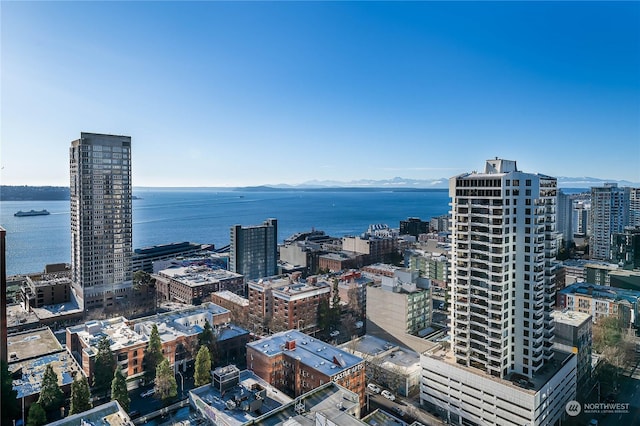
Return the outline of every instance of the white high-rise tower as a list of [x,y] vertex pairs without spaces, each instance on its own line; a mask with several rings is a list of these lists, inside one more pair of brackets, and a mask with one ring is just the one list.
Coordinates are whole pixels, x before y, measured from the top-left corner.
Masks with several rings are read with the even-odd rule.
[[451,272],[451,345],[436,346],[421,355],[422,372],[421,401],[426,408],[437,410],[450,424],[508,426],[553,426],[566,414],[565,405],[576,396],[576,356],[553,347],[554,323],[551,315],[555,301],[555,274],[558,237],[555,227],[557,182],[555,178],[518,171],[515,161],[497,159],[487,160],[484,171],[463,174],[450,179],[452,227]]
[[513,372],[530,378],[551,359],[554,327],[551,315],[555,302],[555,262],[557,238],[555,226],[557,181],[552,177],[518,171],[515,161],[497,159],[487,160],[484,172],[463,174],[450,179],[451,212],[452,216],[451,314],[452,346],[458,364],[478,369],[502,379]]
[[70,156],[71,233],[72,261],[72,281],[76,294],[80,297],[85,309],[107,308],[113,305],[119,293],[124,292],[132,286],[132,194],[131,171],[131,137],[125,136],[81,133],[81,137],[71,143]]

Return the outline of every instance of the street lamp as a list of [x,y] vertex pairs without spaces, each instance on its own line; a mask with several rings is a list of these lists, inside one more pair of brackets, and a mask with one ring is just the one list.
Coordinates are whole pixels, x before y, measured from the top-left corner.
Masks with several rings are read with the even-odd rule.
[[184,393],[184,379],[182,373],[180,371],[176,371],[176,374],[180,376],[181,380],[181,392],[180,396],[182,400],[182,398]]

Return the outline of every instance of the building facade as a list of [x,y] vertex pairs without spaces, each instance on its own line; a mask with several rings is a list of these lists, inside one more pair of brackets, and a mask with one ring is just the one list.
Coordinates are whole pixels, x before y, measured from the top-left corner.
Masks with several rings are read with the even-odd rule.
[[70,155],[71,256],[72,281],[73,286],[85,309],[104,308],[113,306],[117,297],[128,290],[132,284],[132,193],[131,170],[131,138],[127,136],[104,135],[82,132],[80,139],[71,142]]
[[463,174],[450,179],[452,223],[451,280],[451,316],[452,344],[457,364],[477,369],[491,376],[503,378],[515,372],[531,379],[553,358],[552,348],[554,327],[551,313],[555,304],[556,234],[555,230],[557,185],[555,178],[538,174],[525,173],[518,170],[515,161],[496,159],[486,161],[484,172]]
[[577,389],[588,390],[585,387],[591,384],[592,360],[592,322],[591,315],[580,312],[563,310],[553,312],[554,321],[556,326],[554,347],[562,351],[576,354],[576,360],[577,364],[576,377]]
[[400,235],[411,235],[417,237],[421,234],[429,233],[430,229],[430,221],[423,221],[419,218],[412,217],[405,220],[401,220],[399,230]]
[[232,271],[242,275],[248,280],[253,279],[276,275],[278,264],[277,239],[277,219],[267,219],[262,225],[245,227],[238,225],[232,227],[230,233],[230,250],[229,269]]
[[311,332],[318,330],[319,307],[322,301],[329,302],[331,294],[331,285],[323,281],[318,281],[316,277],[311,277],[305,280],[298,277],[277,276],[258,280],[252,280],[247,283],[248,298],[251,308],[249,312],[249,320],[258,330],[263,328],[273,331],[280,331],[294,328]]
[[615,233],[621,233],[629,223],[630,203],[630,187],[620,188],[614,182],[600,187],[591,187],[591,212],[590,221],[591,235],[589,249],[590,257],[594,259],[609,260],[611,256],[611,235]]

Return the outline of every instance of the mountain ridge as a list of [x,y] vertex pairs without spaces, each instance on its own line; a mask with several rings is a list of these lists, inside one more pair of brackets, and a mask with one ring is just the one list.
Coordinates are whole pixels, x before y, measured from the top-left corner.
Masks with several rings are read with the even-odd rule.
[[[270,184],[251,186],[225,187],[151,187],[139,186],[133,188],[134,190],[157,189],[180,190],[217,189],[222,191],[245,190],[251,191],[304,190],[358,190],[362,191],[389,190],[399,191],[406,190],[441,190],[448,189],[448,178],[430,179],[409,179],[398,177],[393,178],[380,180],[364,179],[348,181],[322,180],[313,180],[298,184]],[[69,188],[62,186],[17,186],[1,185],[0,190],[0,201],[31,201],[64,200],[69,199]],[[559,188],[583,189],[587,190],[593,186],[601,186],[606,183],[615,183],[620,186],[640,187],[640,184],[623,180],[617,180],[588,177],[557,177]]]

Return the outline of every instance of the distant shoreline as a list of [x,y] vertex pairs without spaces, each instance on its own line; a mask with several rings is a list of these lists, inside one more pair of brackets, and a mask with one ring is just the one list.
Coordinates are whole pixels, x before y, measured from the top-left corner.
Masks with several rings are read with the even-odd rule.
[[[211,191],[230,192],[234,191],[251,192],[435,192],[448,191],[448,188],[419,188],[397,187],[356,187],[340,186],[314,187],[294,186],[290,187],[262,186],[250,186],[248,187],[133,187],[134,191],[144,192],[148,190],[159,191]],[[70,199],[70,187],[52,186],[13,186],[1,185],[0,190],[0,201],[62,201]],[[587,191],[591,188],[567,187],[560,187],[570,193]],[[142,199],[141,195],[134,195],[132,199]]]
[[[383,191],[392,192],[416,192],[447,191],[447,189],[441,188],[391,188],[369,187],[294,187],[281,188],[266,186],[252,187],[140,187],[134,187],[134,191],[139,191],[144,193],[145,190],[186,191],[222,191],[229,192],[233,191],[254,192],[280,192],[293,191],[302,192],[306,191],[321,192],[379,192]],[[62,201],[70,199],[70,191],[68,187],[37,186],[3,186],[0,187],[0,201]],[[134,195],[132,199],[141,199],[142,197]]]

